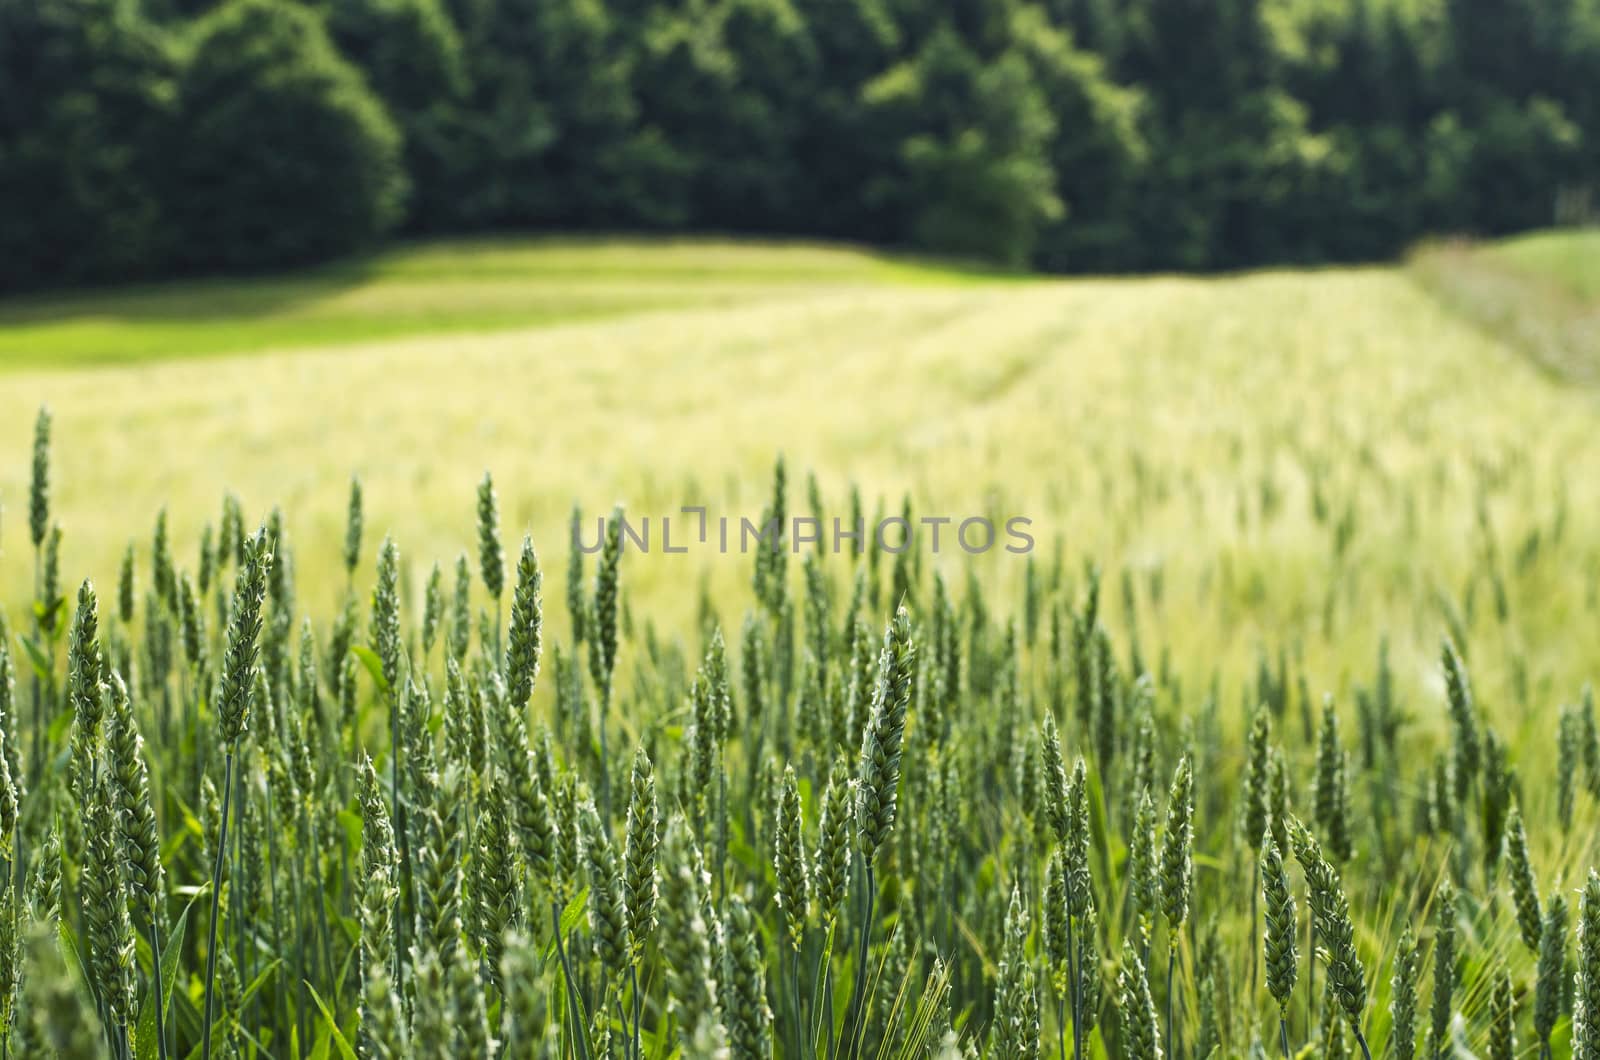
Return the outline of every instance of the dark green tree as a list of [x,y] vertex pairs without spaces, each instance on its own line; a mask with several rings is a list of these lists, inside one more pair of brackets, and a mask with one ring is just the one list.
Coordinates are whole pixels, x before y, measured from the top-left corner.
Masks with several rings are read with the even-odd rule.
[[470,139],[471,120],[465,109],[467,91],[466,62],[459,30],[440,0],[322,0],[328,28],[341,54],[357,66],[394,120],[403,138],[405,168],[411,182],[408,227],[428,231],[450,227],[454,193],[469,173],[472,159],[464,150]]
[[792,158],[806,175],[793,190],[797,217],[820,233],[855,240],[886,241],[895,236],[889,218],[875,207],[865,192],[872,178],[894,165],[894,145],[879,134],[876,114],[862,103],[864,87],[893,63],[902,37],[884,0],[794,0],[809,37],[814,60],[799,99],[798,129]]
[[174,145],[171,213],[180,239],[185,266],[261,267],[311,261],[365,247],[400,221],[406,188],[399,133],[358,71],[338,54],[320,18],[306,7],[269,0],[232,0],[198,22],[192,56],[180,79],[177,109],[181,144]]
[[800,16],[787,0],[690,0],[681,7],[655,7],[641,37],[635,83],[646,126],[673,147],[674,181],[660,190],[676,196],[675,212],[695,225],[737,230],[770,230],[773,219],[798,216],[798,188],[806,177],[795,159],[801,98],[816,69],[815,53]]
[[164,229],[158,183],[164,162],[160,148],[172,120],[171,105],[177,60],[165,31],[143,17],[135,0],[0,0],[0,200],[8,204],[5,223],[0,225],[0,287],[128,278],[153,272],[165,264],[170,244]]
[[1137,264],[1136,234],[1128,223],[1149,154],[1142,127],[1148,104],[1141,91],[1110,82],[1101,57],[1074,47],[1070,37],[1049,25],[1038,8],[1024,7],[1014,15],[1014,36],[1055,121],[1055,128],[1049,144],[1049,158],[1065,213],[1042,231],[1035,259],[1041,267],[1053,270],[1115,270]]
[[950,26],[934,31],[917,55],[889,70],[867,88],[866,99],[893,132],[899,155],[895,169],[877,179],[874,192],[897,215],[910,242],[929,250],[1020,265],[1028,261],[1042,228],[1063,212],[1047,153],[1056,127],[1026,57],[1016,48],[985,64]]
[[670,223],[687,219],[657,207],[660,186],[672,178],[675,154],[660,136],[642,126],[633,85],[633,47],[623,6],[610,7],[599,0],[454,0],[465,43],[471,84],[470,124],[460,150],[466,160],[454,184],[454,224],[465,227],[555,225],[571,227]]

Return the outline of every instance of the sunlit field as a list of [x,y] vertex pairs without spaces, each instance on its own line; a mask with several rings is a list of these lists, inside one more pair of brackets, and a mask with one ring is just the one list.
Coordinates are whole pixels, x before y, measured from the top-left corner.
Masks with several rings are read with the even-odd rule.
[[[1043,716],[1062,728],[1066,769],[1086,758],[1104,1007],[1082,1047],[1093,1055],[1135,1056],[1116,979],[1140,916],[1128,859],[1142,785],[1162,822],[1180,759],[1195,769],[1194,912],[1173,926],[1149,908],[1148,983],[1184,1057],[1279,1050],[1278,1007],[1256,970],[1258,862],[1239,820],[1260,763],[1246,738],[1260,705],[1286,761],[1284,803],[1329,846],[1329,828],[1354,835],[1339,865],[1366,977],[1362,1027],[1376,1057],[1390,1040],[1391,976],[1405,926],[1431,951],[1440,879],[1455,879],[1460,979],[1446,1022],[1465,1048],[1488,1050],[1499,972],[1516,980],[1519,1057],[1535,1050],[1536,954],[1519,939],[1512,862],[1499,856],[1508,803],[1518,806],[1540,889],[1566,894],[1574,916],[1595,848],[1597,768],[1557,783],[1559,714],[1600,671],[1600,394],[1434,294],[1443,264],[1177,278],[1057,280],[990,274],[824,247],[510,243],[412,248],[326,274],[48,297],[0,305],[0,584],[12,633],[33,638],[29,484],[35,410],[48,405],[63,614],[51,658],[62,691],[79,582],[93,578],[108,644],[147,637],[153,533],[163,510],[176,569],[199,572],[202,528],[218,533],[230,490],[250,531],[281,509],[280,556],[292,556],[294,635],[307,617],[324,680],[360,679],[355,715],[308,714],[311,816],[349,841],[317,848],[286,825],[299,886],[323,890],[333,923],[294,923],[263,900],[236,923],[243,982],[272,971],[232,1016],[269,1056],[336,1055],[371,981],[343,961],[364,946],[356,753],[364,747],[411,812],[412,844],[430,843],[428,799],[390,774],[390,712],[372,595],[384,536],[399,547],[393,571],[410,673],[433,691],[423,737],[448,768],[445,649],[423,639],[429,571],[439,563],[447,597],[462,553],[493,635],[472,628],[461,666],[475,689],[500,679],[524,532],[543,569],[543,644],[576,664],[545,665],[533,693],[533,757],[597,796],[621,858],[635,743],[653,757],[663,823],[681,809],[697,844],[728,863],[716,905],[763,959],[777,1056],[824,1055],[799,1041],[858,1034],[889,1055],[936,1056],[944,1030],[987,1053],[1024,953],[1034,968],[1047,1054],[1072,1039],[1047,970],[1050,768],[1038,779]],[[852,770],[875,735],[866,691],[849,730],[829,729],[825,682],[851,681],[854,619],[871,631],[862,688],[885,696],[875,651],[899,602],[918,656],[952,666],[953,683],[917,668],[896,830],[878,863],[872,986],[881,1015],[852,1017],[861,864],[820,979],[827,916],[814,908],[797,958],[785,934],[782,766],[793,764],[808,852],[834,760]],[[911,566],[801,550],[787,562],[787,613],[752,597],[756,552],[691,542],[685,555],[622,548],[615,694],[605,710],[569,617],[569,518],[625,511],[689,537],[688,504],[734,520],[764,518],[782,458],[788,514],[884,516],[1028,519],[1035,551],[966,556],[946,534],[936,556],[924,526]],[[565,927],[586,1008],[649,1056],[704,1055],[668,942],[640,944],[641,989],[605,963],[606,937],[575,913]],[[578,863],[552,890],[530,866],[515,927],[537,987],[485,987],[486,1020],[526,1055],[576,1055],[560,1016],[571,996],[549,950],[551,907],[596,890]],[[209,734],[158,741],[151,688],[134,686],[159,795],[175,915],[210,883],[212,830],[194,776],[220,786],[222,749]],[[736,702],[723,795],[695,788],[696,673],[713,623],[725,632]],[[1440,656],[1446,638],[1459,650],[1490,751],[1447,821],[1429,800],[1436,771],[1461,753]],[[1299,928],[1299,985],[1285,1011],[1291,1045],[1325,1048],[1342,1026]],[[170,1034],[196,1045],[202,1020],[204,901],[187,914]],[[1555,270],[1567,298],[1593,301],[1592,254],[1546,242],[1495,248],[1521,270]],[[507,584],[496,601],[480,585],[479,488],[487,471],[495,484]],[[752,695],[744,677],[750,625],[801,645]],[[23,809],[26,855],[70,802],[62,764]],[[252,734],[241,764],[259,828],[281,747]],[[483,829],[494,769],[458,762],[462,815]],[[321,645],[349,600],[361,665],[324,657]],[[268,713],[311,709],[303,676],[268,677]],[[352,581],[344,549],[351,477],[361,482],[365,528]],[[1071,644],[1083,617],[1103,631],[1106,658],[1090,677]],[[212,677],[226,675],[222,610],[202,592]],[[119,565],[131,542],[138,584],[134,622],[117,618]],[[482,898],[478,848],[456,848],[463,910]],[[168,688],[207,727],[216,708],[178,666]],[[68,699],[35,716],[16,636],[17,709],[25,723],[71,713]],[[460,944],[492,967],[479,910]],[[402,977],[448,973],[420,949]],[[232,591],[237,563],[215,574],[212,597]],[[1324,693],[1340,726],[1330,768]],[[489,761],[506,753],[491,709]],[[943,768],[968,794],[951,810]],[[586,556],[581,595],[593,591],[597,557]],[[50,733],[65,762],[66,720]],[[1342,809],[1324,807],[1336,772]],[[1417,1037],[1429,1024],[1425,974]],[[828,623],[811,631],[817,592]],[[687,928],[664,907],[663,932]]]
[[[524,305],[623,287],[630,307],[591,321],[470,332],[338,343],[327,337],[241,357],[149,358],[133,367],[0,373],[0,396],[15,410],[49,403],[56,418],[59,512],[66,560],[109,577],[130,537],[143,543],[160,507],[168,508],[177,555],[188,556],[230,488],[254,517],[279,504],[296,539],[330,543],[296,550],[308,606],[329,607],[343,590],[337,551],[350,475],[363,479],[374,533],[393,532],[416,576],[471,544],[473,492],[485,469],[499,482],[508,529],[530,529],[552,567],[565,561],[567,520],[574,504],[595,517],[620,501],[638,516],[672,515],[685,503],[755,519],[766,502],[773,460],[787,458],[799,506],[808,473],[841,516],[850,484],[893,515],[906,495],[927,514],[1029,516],[1040,541],[1036,562],[1052,562],[1058,538],[1071,568],[1091,555],[1106,568],[1164,581],[1161,621],[1184,631],[1171,650],[1207,659],[1218,635],[1246,656],[1261,639],[1296,635],[1313,654],[1325,631],[1362,638],[1358,660],[1384,630],[1431,661],[1441,604],[1489,615],[1476,514],[1482,501],[1511,595],[1528,599],[1504,635],[1530,648],[1592,605],[1600,546],[1588,543],[1596,500],[1595,395],[1542,380],[1521,357],[1450,316],[1394,269],[1267,273],[1212,280],[1024,281],[973,285],[933,269],[890,265],[847,252],[648,248],[583,255],[522,253],[453,267],[429,297],[467,315],[482,301]],[[696,551],[638,562],[631,592],[641,609],[673,621],[691,613],[701,572],[732,588],[747,578],[748,559]],[[434,330],[405,276],[441,256],[429,251],[362,288],[361,327]],[[8,584],[25,591],[30,574],[21,531],[32,415],[13,416],[6,430]],[[741,289],[731,305],[660,309],[632,300],[642,276],[671,292]],[[1579,660],[1557,667],[1547,648],[1529,677],[1571,682]],[[106,317],[118,343],[146,325]],[[232,319],[237,346],[256,344],[250,321]],[[997,577],[1020,579],[1022,562],[995,557]],[[203,288],[160,292],[193,303],[210,297]],[[1515,550],[1533,540],[1525,570],[1511,568]],[[1559,526],[1567,562],[1547,554]],[[117,495],[119,520],[102,517],[108,495]]]

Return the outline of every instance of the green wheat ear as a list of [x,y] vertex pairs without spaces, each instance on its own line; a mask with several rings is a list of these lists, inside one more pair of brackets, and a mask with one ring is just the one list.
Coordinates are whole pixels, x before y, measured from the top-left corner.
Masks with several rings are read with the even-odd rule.
[[30,482],[29,526],[32,545],[36,551],[41,548],[51,527],[50,516],[51,485],[50,478],[50,455],[52,416],[48,406],[40,406],[35,423],[32,454],[32,470]]
[[1057,843],[1063,844],[1068,841],[1070,829],[1070,812],[1067,789],[1068,780],[1059,736],[1053,714],[1046,713],[1041,734],[1044,809]]
[[660,937],[671,1004],[679,1018],[680,1042],[687,1051],[700,1028],[715,1025],[719,1036],[722,1032],[719,997],[724,970],[716,954],[721,926],[709,905],[709,876],[687,820],[677,813],[668,821],[662,843],[661,928]]
[[77,798],[87,801],[99,753],[101,721],[104,713],[103,690],[104,662],[98,638],[98,604],[93,585],[86,579],[79,588],[68,648],[67,699],[73,714],[73,731],[69,778]]
[[461,815],[452,804],[443,816],[433,807],[422,807],[420,815],[421,846],[417,853],[418,867],[416,882],[418,930],[416,948],[420,951],[435,956],[447,966],[455,959],[462,929],[460,910],[462,867],[461,838],[458,831]]
[[909,612],[902,606],[898,608],[884,635],[871,711],[861,745],[857,795],[857,824],[864,863],[871,866],[894,824],[901,763],[902,743],[910,697],[914,658]]
[[1092,840],[1086,763],[1080,757],[1075,763],[1072,779],[1069,788],[1070,816],[1069,840],[1064,847],[1068,872],[1068,895],[1071,912],[1076,917],[1082,917],[1087,913],[1093,902],[1090,850]]
[[1448,708],[1456,733],[1455,755],[1457,798],[1462,798],[1476,779],[1481,762],[1481,741],[1475,703],[1464,661],[1455,644],[1447,637],[1441,643],[1441,665],[1445,676]]
[[1063,852],[1058,848],[1052,855],[1047,865],[1042,914],[1043,941],[1049,984],[1059,1000],[1069,995],[1071,969],[1074,958],[1071,952],[1072,936],[1067,889],[1067,869]]
[[411,1044],[422,1056],[449,1056],[455,1041],[452,1013],[447,1006],[450,998],[443,965],[437,953],[425,952],[414,963],[413,974],[417,995],[410,1022]]
[[1586,682],[1581,689],[1580,701],[1576,711],[1580,750],[1585,767],[1588,787],[1592,795],[1600,798],[1600,726],[1597,722],[1593,686]]
[[352,579],[359,564],[364,523],[362,485],[358,476],[351,476],[347,510],[346,532],[343,553],[343,560],[347,575]]
[[60,582],[60,553],[63,534],[59,525],[52,524],[46,536],[42,560],[43,569],[40,587],[36,602],[40,609],[39,620],[40,627],[46,634],[55,634],[64,602]]
[[272,560],[269,542],[264,528],[246,542],[245,553],[234,592],[227,635],[221,687],[217,702],[220,741],[224,747],[234,746],[247,727],[262,628],[262,612],[267,594],[267,579]]
[[624,902],[628,919],[631,958],[635,962],[640,960],[657,927],[660,823],[653,770],[649,756],[641,745],[636,751],[630,780],[630,798],[626,823],[624,857]]
[[1537,885],[1533,870],[1520,806],[1512,806],[1505,830],[1505,846],[1509,869],[1510,885],[1520,933],[1524,944],[1535,954],[1539,953],[1542,928],[1542,922]]
[[1453,1012],[1453,994],[1456,981],[1456,898],[1453,884],[1446,878],[1441,881],[1435,898],[1436,922],[1433,952],[1433,989],[1431,1009],[1430,1037],[1437,1048],[1447,1041]]
[[842,752],[834,761],[823,797],[818,839],[812,870],[816,908],[824,926],[830,926],[836,921],[848,891],[854,826],[854,807],[853,786],[847,761]]
[[1162,1060],[1163,1054],[1158,1016],[1144,964],[1130,943],[1124,949],[1121,968],[1117,978],[1117,1006],[1119,1025],[1126,1042],[1126,1056],[1133,1060]]
[[118,616],[125,625],[134,621],[137,596],[134,547],[131,541],[126,546],[119,570],[118,585]]
[[[19,791],[11,769],[7,754],[0,753],[0,856],[9,862],[16,854],[16,830],[18,821],[19,801]],[[5,659],[0,652],[0,685],[9,679],[9,674],[5,669]],[[9,746],[15,740],[8,740],[0,733],[0,740]],[[16,917],[11,916],[11,925],[14,930]],[[0,917],[0,927],[4,927],[3,917]]]
[[1358,1039],[1364,1045],[1361,1026],[1367,999],[1366,973],[1357,951],[1348,902],[1338,874],[1309,830],[1297,822],[1292,834],[1295,855],[1306,877],[1308,899],[1317,938],[1325,951],[1329,987]]
[[618,645],[619,571],[623,544],[622,529],[625,516],[620,504],[614,510],[606,525],[606,531],[595,575],[592,604],[585,615],[586,631],[589,635],[591,676],[604,704],[610,702]]
[[492,1057],[496,1055],[496,1042],[491,1032],[484,977],[480,977],[478,963],[458,958],[451,963],[448,975],[448,989],[451,1002],[451,1022],[455,1032],[455,1048],[462,1057]]
[[1490,1060],[1514,1060],[1516,1052],[1515,1028],[1516,1016],[1515,996],[1509,971],[1502,966],[1495,976],[1490,1002],[1490,1014],[1489,1053]]
[[20,704],[16,697],[16,669],[12,654],[12,633],[1,609],[0,611],[0,743],[0,757],[4,760],[19,803],[27,794],[19,734],[18,716]]
[[624,904],[622,873],[609,832],[592,801],[585,801],[579,806],[578,839],[588,870],[589,887],[588,904],[589,920],[597,956],[608,977],[619,975],[629,963],[629,932],[627,911]]
[[1569,978],[1568,946],[1569,912],[1566,899],[1560,892],[1551,895],[1546,904],[1538,961],[1533,1025],[1540,1048],[1548,1049],[1550,1038],[1560,1017]]
[[513,860],[514,850],[504,785],[487,782],[480,791],[477,806],[478,831],[476,836],[474,893],[469,900],[476,941],[488,968],[491,983],[504,993],[508,984],[497,979],[498,970],[505,962],[506,933],[521,917],[519,902],[521,883]]
[[1321,725],[1319,732],[1315,788],[1316,823],[1326,832],[1328,851],[1337,863],[1343,864],[1353,856],[1352,828],[1349,818],[1348,763],[1340,735],[1340,721],[1332,695],[1325,697]]
[[587,635],[588,600],[584,588],[582,538],[582,512],[575,502],[569,517],[569,558],[566,587],[567,605],[574,646],[582,646]]
[[525,713],[537,681],[541,659],[543,622],[541,593],[543,581],[538,559],[531,537],[524,536],[516,569],[516,578],[508,627],[505,666],[505,680],[507,691],[507,709],[520,717]]
[[400,565],[399,548],[391,536],[386,536],[380,547],[375,585],[372,598],[370,634],[373,648],[381,663],[381,671],[391,700],[399,696],[401,690],[400,677],[402,651],[399,589]]
[[1157,850],[1157,812],[1148,788],[1140,791],[1128,840],[1129,855],[1127,865],[1130,910],[1135,931],[1139,937],[1141,953],[1149,953],[1151,932],[1158,912],[1160,888],[1159,865]]
[[1571,830],[1579,782],[1579,769],[1582,752],[1582,720],[1575,707],[1563,706],[1559,714],[1557,753],[1557,815],[1563,833]]
[[1174,932],[1187,920],[1193,880],[1192,844],[1193,840],[1193,776],[1191,760],[1186,755],[1176,768],[1169,795],[1165,837],[1160,858],[1160,878],[1162,910],[1170,929]]
[[429,658],[443,624],[445,607],[444,596],[443,573],[441,566],[436,560],[431,568],[425,590],[422,634],[423,654],[424,660]]
[[771,1055],[773,1016],[766,999],[765,960],[754,916],[742,896],[730,895],[727,903],[726,946],[723,978],[726,988],[722,995],[722,1014],[733,1056],[764,1057]]
[[1248,737],[1245,774],[1242,781],[1240,819],[1241,837],[1259,850],[1266,830],[1270,811],[1271,785],[1271,717],[1269,707],[1263,702],[1256,709]]
[[156,817],[151,797],[148,769],[144,757],[144,742],[135,722],[127,690],[120,675],[111,672],[107,688],[106,763],[131,888],[140,900],[139,909],[157,910],[164,899],[164,872]]
[[370,955],[373,963],[381,967],[388,966],[392,939],[389,915],[392,881],[396,861],[395,838],[390,816],[375,769],[369,757],[364,756],[358,770],[358,799],[362,823],[361,873],[363,918],[361,935],[363,952]]
[[1278,1003],[1281,1017],[1286,1018],[1298,975],[1298,924],[1295,904],[1284,862],[1270,830],[1266,830],[1262,842],[1263,857],[1262,868],[1264,915],[1265,976],[1269,992]]
[[810,880],[803,845],[803,823],[801,801],[794,769],[790,766],[785,768],[775,830],[774,857],[777,902],[782,910],[790,946],[797,952],[801,949],[805,933],[810,887]]
[[186,571],[179,577],[178,590],[178,617],[185,662],[203,683],[208,667],[205,620],[194,584]]
[[1573,1060],[1600,1060],[1600,874],[1591,868],[1580,898],[1577,927],[1578,961],[1573,1000]]
[[1086,1041],[1096,1026],[1101,1002],[1102,986],[1099,944],[1099,921],[1095,907],[1091,904],[1082,918],[1077,938],[1079,949],[1078,961],[1079,1009],[1078,1017],[1082,1022],[1081,1040]]
[[[174,608],[175,598],[176,576],[170,544],[169,523],[167,510],[164,506],[158,512],[151,543],[151,569],[153,588],[158,598],[170,611]],[[271,535],[277,541],[281,528],[281,513],[274,508]]]
[[491,474],[486,471],[477,491],[477,503],[480,573],[483,583],[491,598],[498,602],[504,590],[504,559],[499,537],[499,519],[498,500]]
[[89,953],[89,967],[97,992],[105,1005],[110,1023],[118,1038],[125,1037],[131,1021],[136,1018],[134,975],[135,942],[126,900],[126,862],[113,794],[103,771],[91,783],[84,822],[88,851],[81,882],[84,921]]
[[1040,1011],[1034,973],[1025,950],[1029,929],[1029,916],[1018,889],[1014,885],[1004,927],[1004,944],[998,972],[995,999],[996,1021],[994,1031],[993,1054],[1006,1060],[1038,1060],[1040,1053]]
[[467,554],[461,551],[458,555],[455,565],[454,584],[451,601],[447,639],[448,654],[459,664],[464,661],[469,650],[472,626],[471,593],[471,569]]
[[1397,948],[1391,985],[1391,1018],[1390,1049],[1397,1060],[1413,1060],[1416,1048],[1418,990],[1421,962],[1415,936],[1408,926],[1403,932]]

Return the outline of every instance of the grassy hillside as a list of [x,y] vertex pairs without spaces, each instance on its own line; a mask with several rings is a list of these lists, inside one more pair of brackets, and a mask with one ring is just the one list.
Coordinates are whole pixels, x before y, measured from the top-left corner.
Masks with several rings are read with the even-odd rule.
[[1600,230],[1544,232],[1488,244],[1448,243],[1424,247],[1413,256],[1410,269],[1420,282],[1450,309],[1531,358],[1541,368],[1559,378],[1587,385],[1600,384]]
[[1600,228],[1580,232],[1564,231],[1544,232],[1505,240],[1482,248],[1482,253],[1489,259],[1552,282],[1579,299],[1600,303]]
[[734,305],[847,286],[897,284],[955,284],[996,275],[839,247],[683,240],[507,239],[433,243],[399,247],[365,259],[293,274],[144,286],[37,296],[0,302],[0,370],[112,364],[291,348],[310,348],[423,334],[501,331],[654,309]]

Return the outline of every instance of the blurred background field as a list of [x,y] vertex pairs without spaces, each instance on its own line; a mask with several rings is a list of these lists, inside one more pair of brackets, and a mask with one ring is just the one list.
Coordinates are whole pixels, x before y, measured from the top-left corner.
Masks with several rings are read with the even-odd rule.
[[[307,607],[332,610],[344,589],[336,552],[349,476],[365,482],[370,526],[400,541],[414,604],[429,565],[472,547],[474,486],[487,468],[499,484],[508,532],[530,529],[559,585],[572,506],[594,517],[619,501],[653,521],[696,502],[734,518],[760,515],[777,454],[788,460],[796,506],[814,472],[827,510],[843,516],[849,485],[860,485],[869,511],[897,512],[906,496],[918,513],[1031,517],[1041,565],[1092,556],[1150,598],[1147,652],[1170,652],[1184,673],[1248,667],[1258,651],[1290,643],[1332,688],[1367,668],[1380,635],[1393,638],[1402,680],[1432,681],[1439,629],[1485,644],[1483,700],[1533,733],[1589,673],[1600,604],[1600,448],[1593,444],[1597,391],[1539,368],[1515,326],[1456,312],[1450,297],[1491,267],[1579,305],[1590,235],[1564,235],[1421,254],[1411,267],[1258,272],[1230,277],[1064,280],[978,273],[844,249],[705,242],[448,244],[389,252],[365,268],[288,281],[265,278],[41,298],[0,308],[5,407],[51,406],[57,416],[58,504],[67,566],[110,580],[131,532],[168,507],[180,558],[232,488],[253,519],[278,503],[289,517]],[[695,551],[630,563],[630,604],[667,630],[689,628],[704,578],[714,596],[729,597],[749,578],[750,557]],[[5,582],[11,600],[29,589],[23,521],[31,416],[17,415],[4,426]],[[974,562],[983,579],[1020,586],[1024,561],[997,553]],[[960,579],[966,560],[947,543],[939,564]]]

